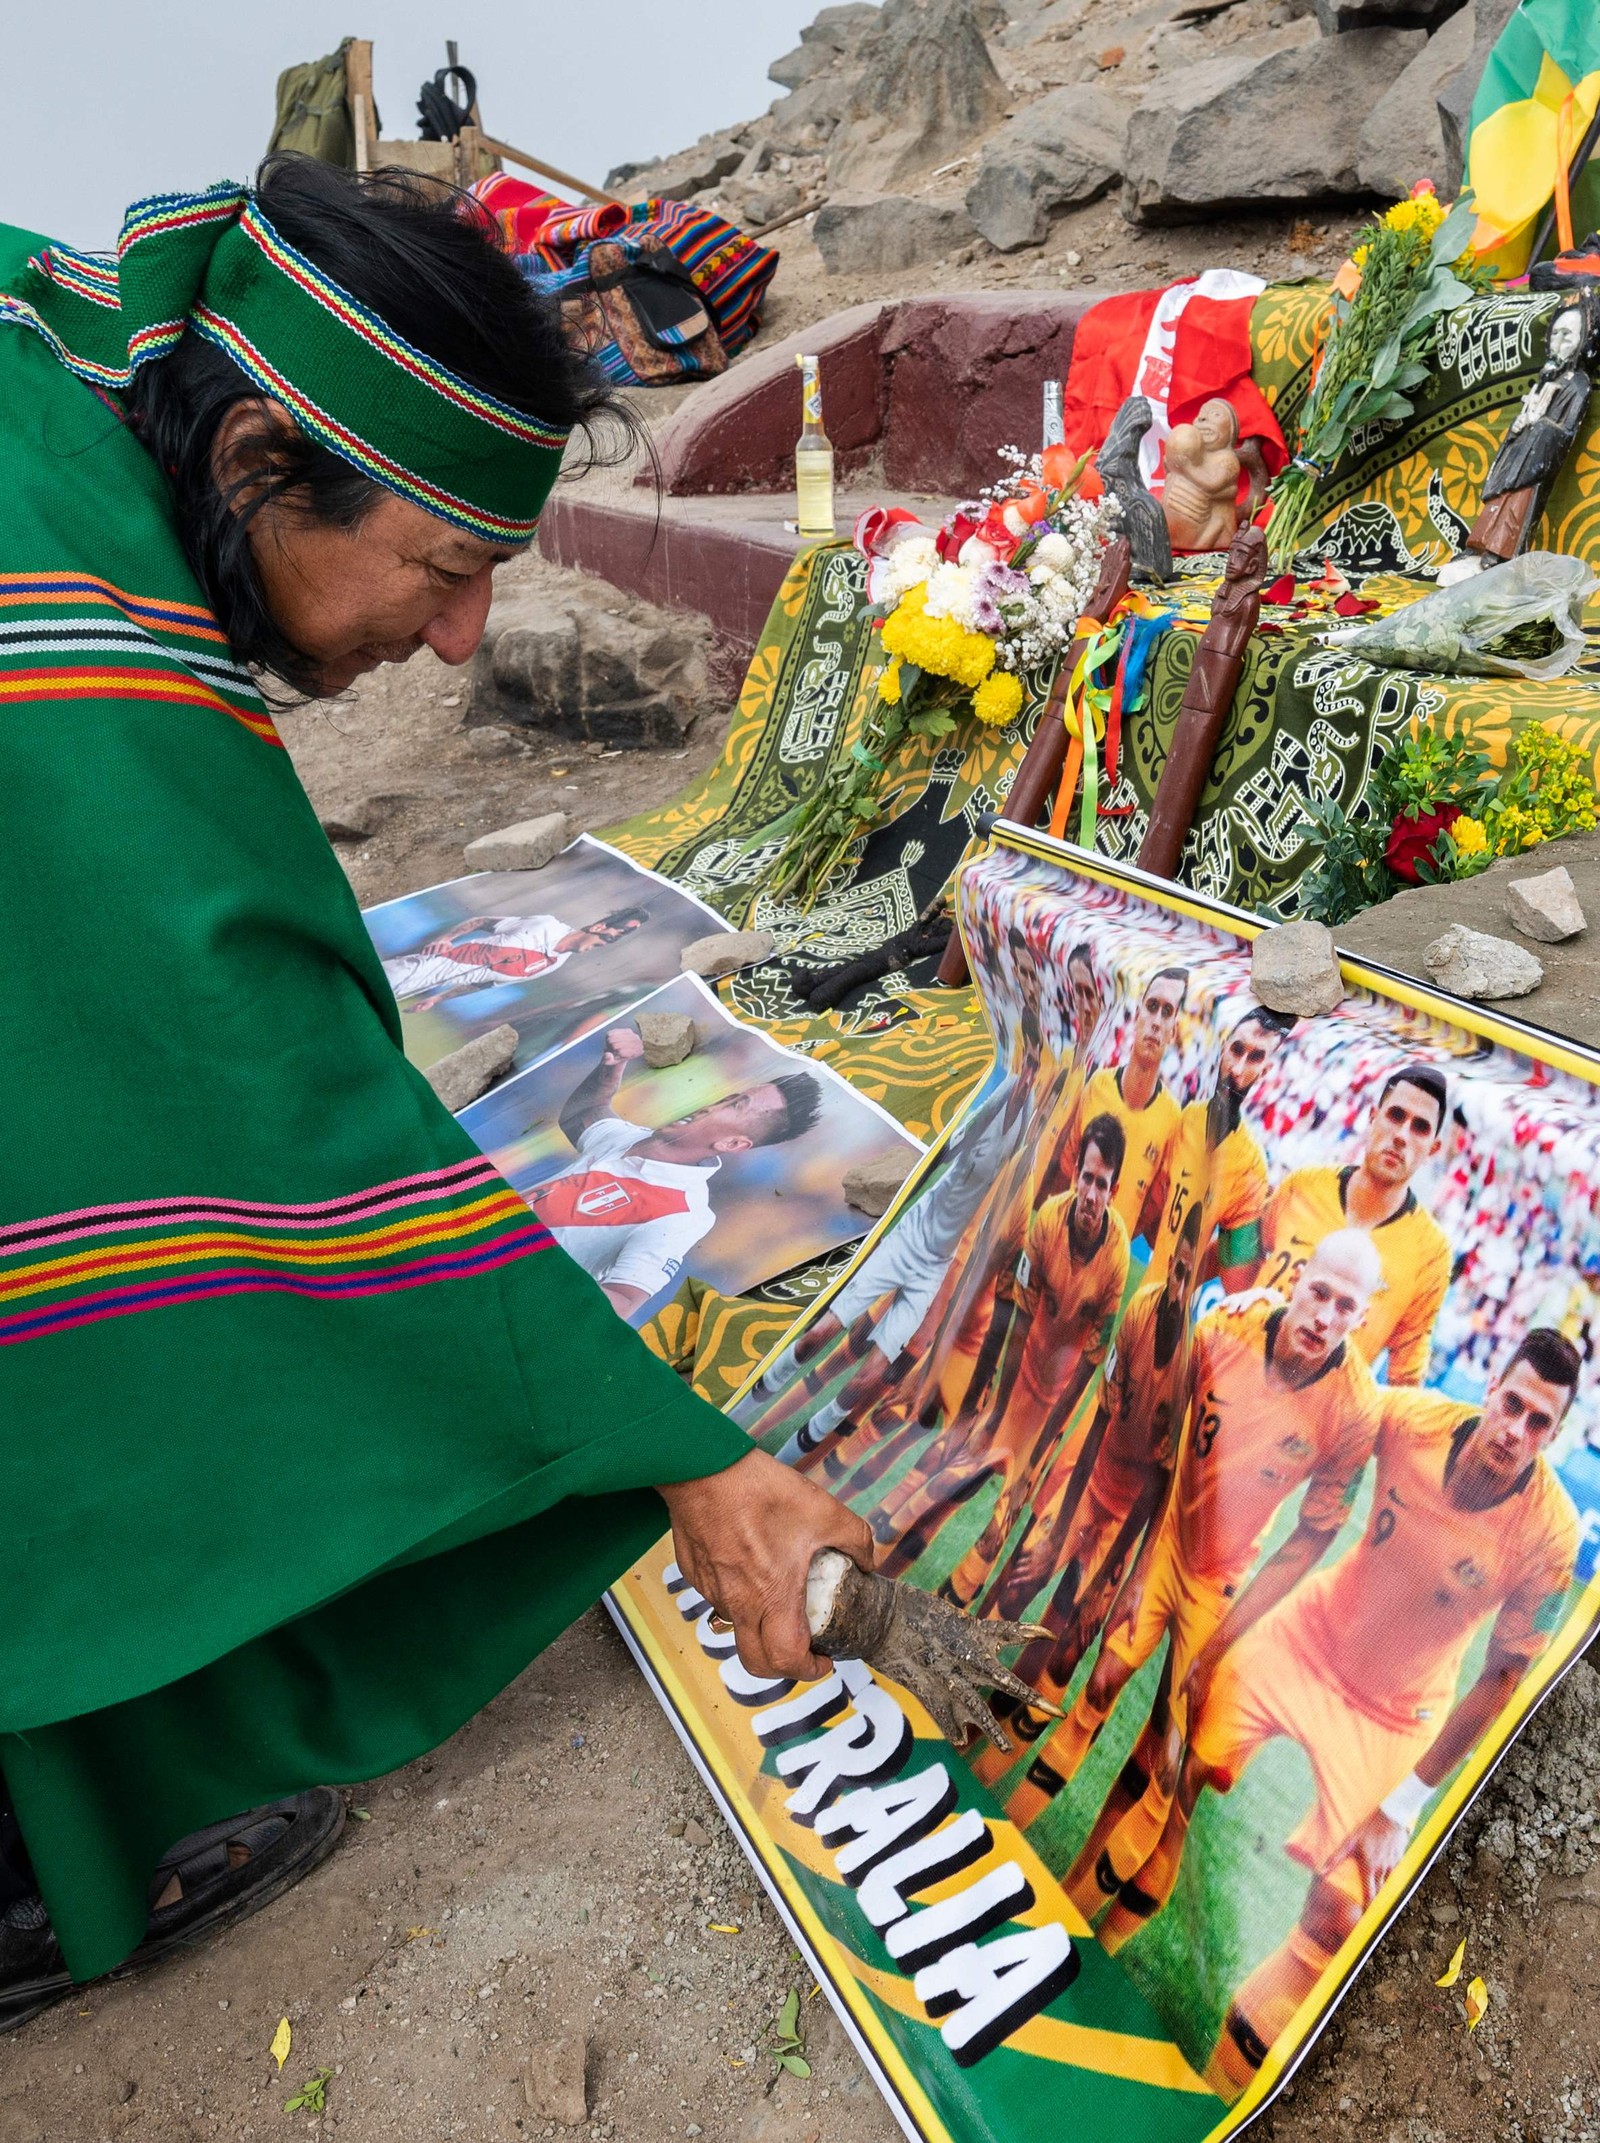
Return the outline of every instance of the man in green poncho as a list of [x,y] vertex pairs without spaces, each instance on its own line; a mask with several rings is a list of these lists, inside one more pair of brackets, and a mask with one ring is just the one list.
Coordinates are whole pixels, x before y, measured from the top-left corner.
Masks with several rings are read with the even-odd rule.
[[245,189],[156,198],[129,212],[115,264],[0,226],[0,733],[6,834],[0,860],[12,982],[0,1004],[7,1120],[0,1160],[0,1437],[8,1549],[0,1576],[0,2029],[88,1978],[195,1936],[280,1892],[331,1848],[343,1806],[322,1782],[381,1773],[452,1733],[659,1534],[664,1498],[684,1570],[732,1621],[752,1671],[814,1675],[802,1594],[811,1554],[830,1543],[867,1562],[866,1529],[817,1489],[776,1464],[651,1357],[407,1066],[384,972],[253,679],[261,668],[314,695],[426,646],[459,664],[479,642],[495,566],[528,544],[572,428],[593,426],[609,403],[480,220],[409,183],[280,160]]

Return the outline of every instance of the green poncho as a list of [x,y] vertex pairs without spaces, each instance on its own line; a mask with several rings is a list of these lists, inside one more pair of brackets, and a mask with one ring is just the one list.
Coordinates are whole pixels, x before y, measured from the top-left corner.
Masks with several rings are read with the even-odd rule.
[[[104,393],[70,373],[41,334],[0,320],[0,908],[10,948],[0,1013],[6,1131],[0,1146],[0,1524],[0,1765],[69,1965],[81,1977],[113,1966],[143,1935],[147,1875],[162,1851],[188,1830],[311,1783],[370,1777],[437,1743],[497,1691],[664,1528],[648,1485],[720,1470],[749,1448],[743,1436],[653,1359],[478,1153],[401,1054],[396,1010],[352,895],[259,697],[230,654],[183,559],[164,479]],[[0,226],[0,290],[14,289],[35,239]]]

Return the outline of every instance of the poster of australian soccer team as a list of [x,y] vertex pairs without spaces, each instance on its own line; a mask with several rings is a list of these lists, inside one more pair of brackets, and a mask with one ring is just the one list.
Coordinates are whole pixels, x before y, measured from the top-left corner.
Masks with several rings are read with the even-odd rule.
[[1593,1628],[1599,1503],[1600,1063],[1379,981],[1314,1020],[1270,1012],[1251,994],[1248,932],[1199,901],[1158,898],[1061,850],[1018,839],[967,867],[961,926],[998,1043],[994,1071],[850,1271],[762,1372],[736,1411],[752,1434],[869,1518],[885,1569],[972,1609],[1041,1626],[1016,1663],[1040,1704],[1000,1704],[1013,1749],[949,1749],[911,1699],[853,1668],[809,1688],[755,1683],[662,1551],[630,1572],[616,1598],[632,1639],[913,2134],[1006,2142],[1047,2133],[1195,2137],[1235,2133],[1279,2086],[1509,1738]]

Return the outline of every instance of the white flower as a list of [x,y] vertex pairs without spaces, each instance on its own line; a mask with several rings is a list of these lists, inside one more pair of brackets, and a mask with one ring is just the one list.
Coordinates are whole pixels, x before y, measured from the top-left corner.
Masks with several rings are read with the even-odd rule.
[[1058,570],[1072,563],[1076,554],[1073,546],[1065,535],[1052,530],[1041,538],[1034,552],[1034,560],[1039,564]]
[[933,618],[949,617],[971,630],[976,577],[971,568],[944,562],[937,565],[928,580],[925,601],[926,614]]
[[888,600],[897,601],[912,588],[928,580],[938,564],[934,537],[919,537],[905,539],[894,547],[888,558],[882,562],[884,591]]

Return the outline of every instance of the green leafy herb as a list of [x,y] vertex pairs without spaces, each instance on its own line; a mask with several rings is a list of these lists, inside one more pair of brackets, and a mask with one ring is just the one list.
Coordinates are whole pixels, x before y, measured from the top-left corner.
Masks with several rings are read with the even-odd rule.
[[777,2066],[777,2072],[787,2072],[802,2079],[809,2078],[812,2072],[804,2053],[804,2043],[799,2024],[800,1998],[798,1989],[792,1987],[787,1994],[774,2025],[770,2044]]
[[321,2115],[326,2109],[326,2089],[333,2076],[332,2069],[322,2069],[306,2080],[299,2092],[285,2101],[283,2110],[287,2113],[301,2111]]

